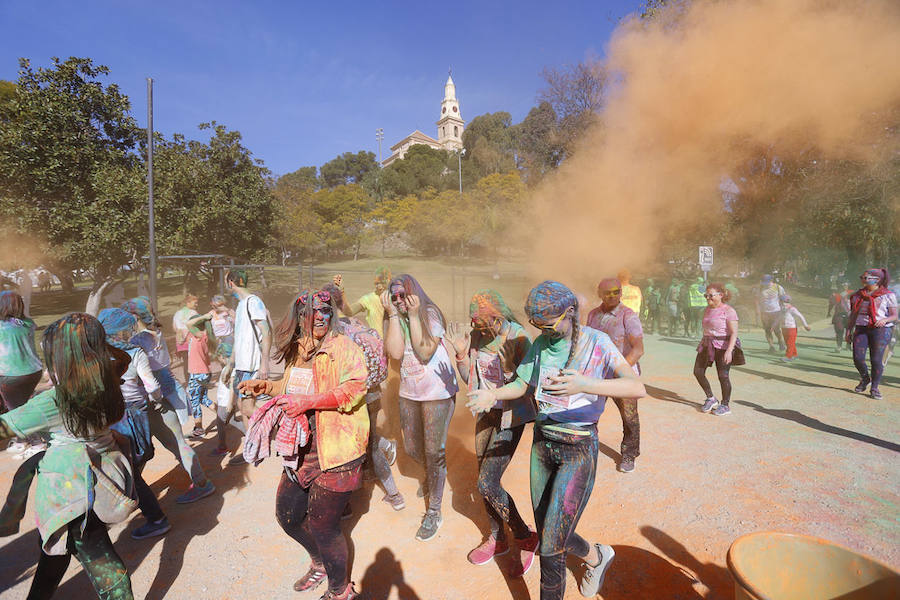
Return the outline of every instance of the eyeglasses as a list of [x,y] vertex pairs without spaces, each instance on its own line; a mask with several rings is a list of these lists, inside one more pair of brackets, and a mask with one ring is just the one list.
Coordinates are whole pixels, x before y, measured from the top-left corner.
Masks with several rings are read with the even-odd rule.
[[552,325],[549,325],[545,323],[541,324],[534,321],[534,319],[529,319],[529,323],[534,327],[543,331],[549,330],[554,332],[563,319],[568,313],[568,311],[565,311],[558,317]]
[[719,293],[706,293],[708,294],[704,294],[705,299],[709,299],[720,296],[722,295]]
[[621,289],[609,289],[611,290],[606,290],[602,292],[603,297],[604,296],[617,296],[621,294]]

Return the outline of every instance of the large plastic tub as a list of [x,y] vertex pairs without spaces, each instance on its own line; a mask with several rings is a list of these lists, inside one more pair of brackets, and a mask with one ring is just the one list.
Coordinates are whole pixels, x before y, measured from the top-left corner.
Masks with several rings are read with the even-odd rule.
[[900,600],[900,575],[889,567],[828,541],[807,536],[774,532],[759,532],[740,537],[731,546],[727,555],[727,565],[735,581],[735,600]]

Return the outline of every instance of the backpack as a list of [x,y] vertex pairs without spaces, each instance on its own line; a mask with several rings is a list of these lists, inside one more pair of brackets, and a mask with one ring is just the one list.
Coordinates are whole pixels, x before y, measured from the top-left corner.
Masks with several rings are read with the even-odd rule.
[[366,381],[366,389],[370,390],[376,387],[387,378],[388,372],[387,360],[382,339],[376,331],[354,318],[341,318],[342,332],[361,348],[364,354],[368,373]]

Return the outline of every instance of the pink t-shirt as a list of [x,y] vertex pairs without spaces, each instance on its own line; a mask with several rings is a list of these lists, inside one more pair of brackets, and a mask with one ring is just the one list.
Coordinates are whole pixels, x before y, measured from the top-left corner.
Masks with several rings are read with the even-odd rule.
[[191,374],[206,374],[210,373],[210,364],[208,338],[205,331],[199,337],[192,333],[188,334],[187,340],[189,344],[188,353],[188,372]]
[[706,307],[702,321],[703,331],[703,337],[712,337],[713,347],[717,349],[725,348],[727,344],[728,339],[717,339],[728,335],[727,324],[728,321],[738,321],[738,316],[734,308],[727,304],[723,304],[717,308]]

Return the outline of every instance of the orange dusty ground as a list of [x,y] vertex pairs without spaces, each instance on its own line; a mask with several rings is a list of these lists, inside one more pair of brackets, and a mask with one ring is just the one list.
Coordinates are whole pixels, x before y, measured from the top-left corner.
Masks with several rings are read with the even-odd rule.
[[[851,392],[855,374],[848,353],[832,354],[828,323],[821,319],[800,341],[801,361],[788,367],[765,352],[759,333],[743,334],[749,364],[732,372],[735,389],[732,416],[718,418],[697,412],[701,392],[691,375],[693,342],[649,336],[643,366],[650,396],[641,403],[642,452],[635,473],[620,474],[615,469],[621,432],[617,411],[606,411],[600,423],[601,454],[595,488],[578,530],[587,539],[613,544],[617,555],[602,592],[604,599],[688,598],[733,598],[733,583],[724,563],[732,540],[749,531],[778,530],[808,534],[833,540],[897,568],[900,564],[898,402],[899,394],[895,365],[889,365],[881,402]],[[215,444],[211,434],[195,447],[218,490],[214,496],[184,507],[173,502],[189,481],[161,446],[144,475],[159,496],[174,528],[165,537],[135,542],[127,533],[143,520],[138,516],[111,529],[111,536],[130,569],[137,598],[207,599],[319,598],[292,592],[292,583],[306,568],[305,552],[279,529],[273,517],[275,485],[281,468],[275,459],[257,468],[227,468],[208,456]],[[466,553],[482,539],[487,521],[475,487],[476,465],[473,450],[473,418],[459,401],[448,443],[449,483],[444,502],[444,524],[436,538],[424,544],[413,539],[424,505],[415,495],[420,470],[402,454],[394,471],[409,506],[397,514],[381,501],[382,491],[369,484],[353,497],[354,518],[343,523],[351,542],[352,580],[372,599],[537,599],[539,571],[536,565],[523,579],[505,577],[509,557],[476,568],[466,561]],[[20,535],[0,540],[0,599],[25,598],[38,553],[38,540],[30,510]],[[528,430],[503,482],[531,523],[528,488]],[[94,596],[87,579],[74,560],[56,597],[78,599]],[[7,453],[0,453],[0,490],[6,491],[17,463]],[[566,598],[580,598],[574,578],[582,569],[572,560]]]

